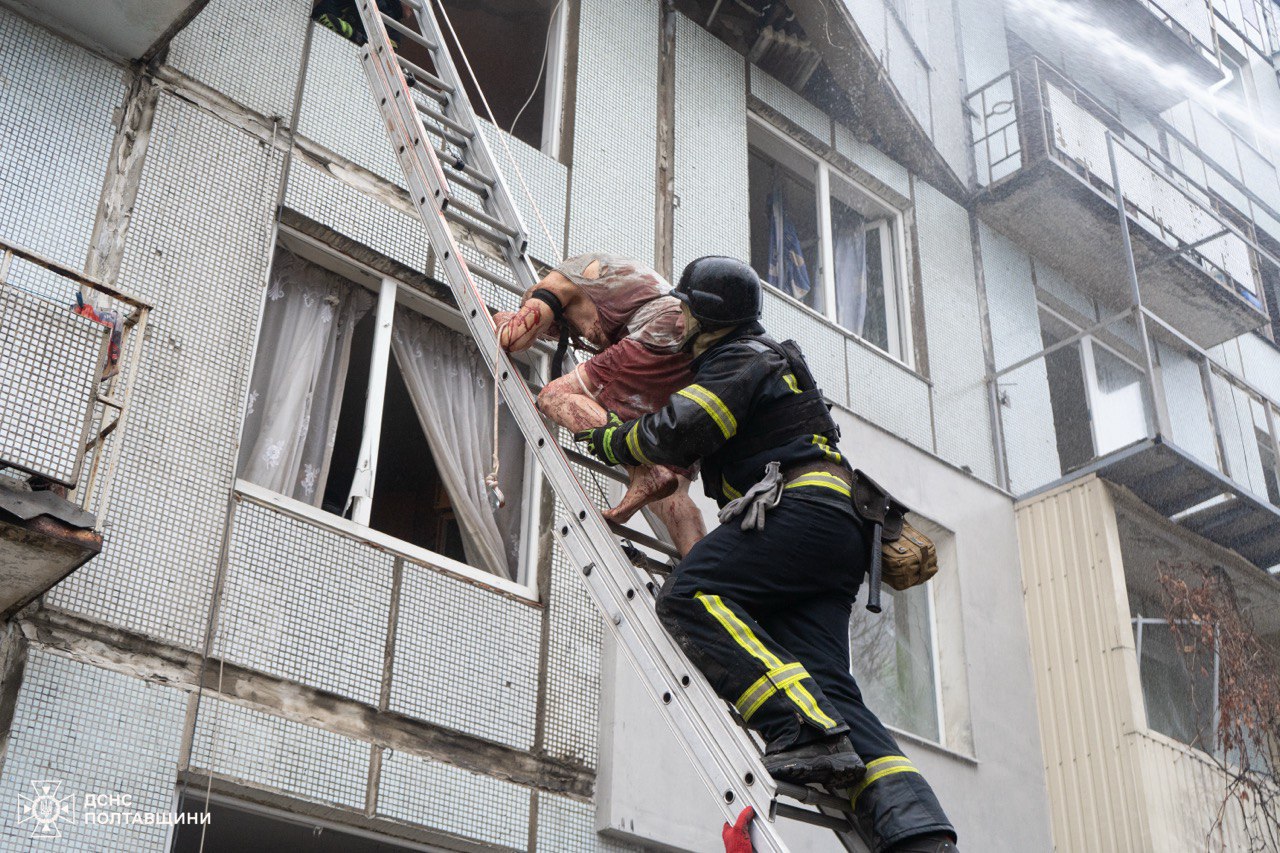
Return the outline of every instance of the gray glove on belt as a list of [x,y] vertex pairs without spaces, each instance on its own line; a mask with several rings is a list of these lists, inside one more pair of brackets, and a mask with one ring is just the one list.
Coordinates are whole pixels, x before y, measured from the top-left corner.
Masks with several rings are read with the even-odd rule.
[[780,462],[773,461],[767,464],[765,476],[758,482],[750,487],[742,496],[730,502],[721,509],[718,515],[721,524],[726,523],[740,515],[744,516],[740,526],[743,531],[764,530],[767,511],[777,506],[780,501],[785,483],[780,471]]

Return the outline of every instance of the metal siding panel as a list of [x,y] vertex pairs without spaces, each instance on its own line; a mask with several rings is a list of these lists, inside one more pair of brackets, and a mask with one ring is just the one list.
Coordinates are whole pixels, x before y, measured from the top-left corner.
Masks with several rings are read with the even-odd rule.
[[211,772],[250,786],[281,792],[312,801],[364,809],[371,747],[366,743],[250,709],[205,695],[200,702],[189,767],[198,772]]
[[227,661],[374,705],[379,702],[391,593],[393,557],[374,548],[257,505],[240,502],[236,509],[220,606],[214,654]]
[[290,118],[301,62],[311,3],[306,0],[212,0],[170,43],[167,64],[225,94],[253,110],[269,117]]
[[538,651],[541,611],[406,561],[404,567],[398,618],[390,706],[392,710],[521,749],[531,749],[534,741],[538,682]]
[[935,413],[938,455],[958,466],[967,466],[975,475],[992,483],[995,479],[995,462],[985,376],[985,366],[970,231],[966,211],[923,182],[914,182],[920,262],[923,278],[924,312],[928,338],[931,378],[935,384]]
[[[165,851],[168,827],[156,824],[85,824],[82,819],[85,794],[129,795],[132,807],[106,806],[99,811],[172,812],[187,694],[36,649],[31,648],[15,711],[0,784],[0,801],[5,803],[6,819],[0,822],[0,846],[9,851],[97,851],[102,850]],[[71,819],[55,823],[62,837],[54,842],[32,837],[34,822],[19,823],[19,803],[36,795],[31,783],[42,780],[60,781],[58,796],[73,796]]]
[[[78,270],[82,268],[87,254],[114,135],[114,111],[124,99],[123,70],[0,8],[0,53],[6,57],[0,83],[0,157],[0,235]],[[26,265],[14,267],[9,283],[65,301],[73,301],[76,290],[70,283],[42,270]]]
[[472,773],[449,765],[402,753],[385,751],[383,757],[378,793],[377,814],[413,823],[461,836],[520,850],[528,849],[529,819],[531,794],[528,789],[502,780]]
[[1159,365],[1159,372],[1169,414],[1172,433],[1170,437],[1175,444],[1212,468],[1218,468],[1217,454],[1212,423],[1198,364],[1180,351],[1162,344],[1158,340],[1153,342]]
[[654,251],[657,94],[657,51],[659,43],[659,4],[654,0],[618,4],[609,0],[582,0],[579,13],[577,92],[574,116],[574,176],[571,189],[568,255],[594,251],[609,251],[652,263]]
[[677,278],[686,263],[700,256],[718,254],[749,259],[748,188],[745,67],[741,56],[686,16],[677,13],[675,64],[675,193],[679,200],[674,219],[673,276]]
[[155,305],[148,344],[132,402],[128,439],[123,446],[103,553],[56,588],[49,596],[49,603],[189,648],[201,647],[235,461],[235,440],[266,275],[280,162],[277,152],[176,98],[162,94],[121,269],[119,284]]
[[1134,729],[1143,711],[1113,505],[1102,481],[1092,477],[1018,505],[1017,513],[1033,664],[1048,778],[1055,843],[1060,850],[1137,851],[1147,849],[1143,842],[1147,817],[1142,805],[1144,786],[1138,754],[1124,733]]

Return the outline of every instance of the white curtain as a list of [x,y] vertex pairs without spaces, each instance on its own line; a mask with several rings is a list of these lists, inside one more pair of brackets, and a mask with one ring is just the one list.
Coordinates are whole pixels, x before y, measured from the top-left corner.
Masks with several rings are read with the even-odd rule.
[[868,289],[867,285],[865,220],[851,210],[843,209],[833,224],[833,254],[837,315],[837,321],[841,326],[859,336],[863,336],[866,320]]
[[[520,513],[496,510],[491,504],[484,479],[491,469],[493,430],[493,383],[474,343],[439,324],[405,311],[397,311],[392,336],[392,348],[460,527],[468,564],[513,579],[518,539]],[[521,440],[511,419],[501,415],[503,444],[501,482],[509,507],[520,504],[524,462],[519,447]]]
[[240,456],[239,476],[271,490],[319,506],[323,494],[349,360],[353,327],[375,302],[370,294],[337,275],[280,248],[274,260],[248,402]]

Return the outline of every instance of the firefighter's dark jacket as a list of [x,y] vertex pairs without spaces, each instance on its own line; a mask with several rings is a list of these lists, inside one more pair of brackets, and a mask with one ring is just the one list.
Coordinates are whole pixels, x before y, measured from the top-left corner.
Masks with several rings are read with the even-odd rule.
[[[767,462],[780,461],[783,471],[801,464],[825,460],[849,467],[836,445],[839,431],[824,406],[799,406],[806,413],[789,420],[792,428],[775,432],[776,444],[752,434],[753,419],[761,419],[763,412],[785,410],[789,402],[801,403],[800,395],[822,399],[802,361],[794,366],[771,346],[752,338],[764,336],[764,328],[753,322],[738,328],[692,362],[695,381],[672,396],[665,408],[620,425],[608,441],[614,454],[623,464],[665,464],[685,468],[701,459],[705,493],[722,505],[739,496],[764,476]],[[834,490],[813,489],[814,497],[827,497],[833,503],[849,507],[849,499]]]

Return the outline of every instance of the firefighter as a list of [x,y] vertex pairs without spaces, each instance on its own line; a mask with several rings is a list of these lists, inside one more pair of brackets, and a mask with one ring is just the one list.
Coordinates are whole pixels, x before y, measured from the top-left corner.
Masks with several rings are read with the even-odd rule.
[[898,853],[955,853],[955,833],[930,786],[865,703],[850,671],[849,626],[852,605],[868,564],[867,531],[851,506],[851,467],[837,445],[839,431],[795,343],[775,343],[759,323],[762,295],[759,278],[746,263],[726,257],[704,257],[686,266],[674,295],[684,303],[699,332],[692,340],[694,381],[674,394],[664,408],[629,421],[611,415],[610,424],[574,434],[594,455],[611,464],[702,465],[705,492],[719,504],[721,525],[700,541],[680,563],[658,595],[657,610],[663,623],[717,691],[766,742],[765,765],[777,780],[849,791],[856,818],[877,838],[877,850]]
[[[358,45],[364,45],[368,40],[354,0],[317,0],[311,14],[313,20]],[[377,6],[381,12],[397,20],[403,20],[404,11],[400,0],[377,0]],[[392,42],[394,47],[396,43],[393,37]]]

